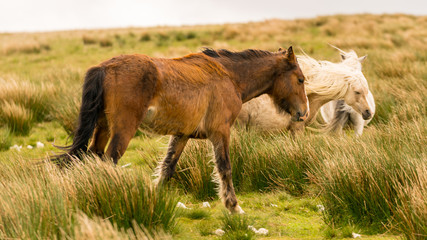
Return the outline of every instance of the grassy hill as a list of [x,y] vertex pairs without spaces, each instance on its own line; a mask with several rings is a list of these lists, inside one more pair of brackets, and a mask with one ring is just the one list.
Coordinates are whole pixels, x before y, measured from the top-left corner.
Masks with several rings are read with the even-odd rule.
[[[427,137],[427,18],[404,15],[338,15],[288,21],[278,19],[242,24],[73,31],[38,33],[4,33],[0,35],[0,238],[46,239],[57,238],[86,239],[90,238],[109,239],[136,238],[212,239],[220,238],[212,233],[219,228],[226,230],[225,239],[303,239],[352,238],[352,232],[362,234],[363,239],[425,239],[427,235]],[[275,51],[280,47],[294,46],[299,54],[302,50],[316,59],[339,61],[339,54],[328,43],[345,50],[354,49],[360,56],[368,55],[363,71],[376,100],[377,110],[373,120],[360,138],[355,138],[349,129],[343,136],[330,136],[309,131],[292,139],[286,132],[264,133],[256,130],[234,129],[230,148],[233,167],[233,178],[241,206],[248,213],[243,216],[229,216],[215,194],[215,184],[210,181],[213,168],[209,162],[212,156],[210,145],[205,141],[191,141],[180,160],[176,175],[168,188],[159,192],[152,188],[150,177],[157,162],[166,152],[168,138],[140,132],[131,142],[119,165],[132,164],[126,168],[116,167],[91,160],[85,165],[62,171],[48,164],[36,167],[31,159],[44,157],[58,151],[50,144],[65,145],[74,126],[80,101],[81,87],[85,71],[90,67],[119,54],[141,53],[156,57],[175,57],[198,51],[203,47],[224,48],[236,51],[251,48]],[[270,230],[267,236],[254,235],[247,225]],[[193,209],[177,209],[176,204],[179,200]],[[201,208],[203,201],[209,201],[213,208]],[[44,148],[37,148],[37,142],[44,143]],[[15,148],[9,149],[15,145],[23,147],[19,151]]]

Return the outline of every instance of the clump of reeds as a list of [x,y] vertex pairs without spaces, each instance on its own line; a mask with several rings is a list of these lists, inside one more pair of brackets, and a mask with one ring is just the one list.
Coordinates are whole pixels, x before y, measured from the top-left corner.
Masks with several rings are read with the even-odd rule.
[[[232,167],[233,184],[237,191],[242,192],[247,192],[263,190],[264,191],[276,189],[286,190],[295,195],[300,195],[304,193],[308,182],[306,171],[310,162],[309,155],[299,152],[299,148],[303,142],[293,142],[293,144],[287,144],[292,142],[291,138],[285,135],[271,136],[267,134],[262,138],[259,137],[259,133],[255,131],[251,132],[240,129],[233,131],[233,137],[230,146],[230,156]],[[215,192],[216,184],[213,182],[214,158],[209,142],[205,141],[198,141],[190,144],[186,148],[177,166],[177,171],[174,177],[176,181],[185,191],[190,192],[198,199],[209,199],[215,197]]]
[[31,39],[29,40],[24,40],[16,42],[11,42],[7,44],[5,44],[1,50],[2,50],[3,54],[8,55],[17,53],[30,54],[37,54],[43,52],[49,51],[51,50],[51,46],[49,44],[40,42]]
[[31,82],[27,81],[18,80],[14,78],[10,78],[6,79],[0,79],[0,100],[7,101],[16,105],[24,107],[30,111],[35,121],[40,121],[45,120],[50,110],[51,110],[56,97],[56,93],[60,91],[52,84],[42,84],[38,85]]
[[211,199],[216,197],[216,184],[212,180],[212,175],[215,163],[211,162],[213,155],[211,151],[210,143],[206,141],[195,141],[189,143],[181,157],[178,163],[176,172],[174,178],[178,184],[186,191],[193,194],[196,199]]
[[11,134],[10,131],[8,127],[3,127],[1,128],[0,129],[0,151],[8,150],[12,144],[11,138]]
[[397,195],[400,203],[393,209],[395,225],[398,230],[404,234],[406,238],[411,240],[427,238],[427,173],[427,163],[417,167],[416,172],[417,179],[408,179],[409,183],[403,184],[397,181],[393,183],[398,189]]
[[238,240],[247,240],[254,239],[255,237],[255,233],[251,230],[248,227],[253,224],[253,222],[248,216],[239,214],[229,214],[228,212],[224,211],[221,219],[222,223],[222,230],[225,232],[221,239]]
[[4,101],[1,105],[2,110],[0,113],[0,118],[1,122],[5,123],[11,131],[17,134],[23,135],[27,135],[31,129],[33,120],[33,116],[31,111],[24,107],[20,105],[13,102]]
[[[11,163],[0,162],[0,175],[1,180],[0,189],[0,238],[32,238],[36,239],[71,238],[91,235],[100,236],[104,234],[115,234],[122,235],[118,230],[128,232],[130,228],[134,235],[157,234],[158,231],[170,231],[175,225],[176,204],[178,200],[174,192],[163,188],[159,190],[153,186],[141,169],[122,169],[96,159],[85,157],[85,164],[77,163],[68,169],[60,170],[55,166],[49,163],[37,166],[24,160],[19,159]],[[87,225],[81,226],[87,222],[96,229],[100,225],[109,227],[104,232],[90,232]],[[87,220],[86,216],[91,219]]]
[[[395,229],[399,227],[408,231],[414,228],[414,234],[425,234],[426,224],[421,222],[425,212],[423,207],[418,207],[421,201],[411,202],[412,194],[426,197],[426,188],[419,184],[426,176],[426,154],[422,149],[426,142],[424,137],[425,127],[421,126],[418,121],[410,125],[408,124],[393,126],[389,126],[389,132],[384,132],[377,130],[369,135],[355,141],[345,141],[349,146],[332,147],[334,153],[322,156],[322,160],[310,167],[310,174],[313,182],[321,188],[321,198],[326,210],[326,221],[334,223],[351,222],[380,231],[388,228]],[[413,212],[408,211],[409,207]],[[403,221],[406,217],[407,222]]]
[[60,99],[51,113],[52,118],[56,120],[64,129],[69,136],[73,136],[77,121],[80,108],[81,102],[80,98],[75,95],[72,94],[68,95],[64,95],[61,100]]

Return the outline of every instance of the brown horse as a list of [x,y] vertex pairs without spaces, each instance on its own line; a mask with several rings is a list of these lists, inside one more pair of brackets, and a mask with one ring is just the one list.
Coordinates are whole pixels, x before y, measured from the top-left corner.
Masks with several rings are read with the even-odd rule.
[[143,55],[122,55],[104,62],[88,70],[83,87],[82,102],[78,122],[72,145],[65,147],[68,153],[58,157],[63,160],[70,156],[76,156],[88,150],[101,156],[112,159],[115,165],[124,153],[130,140],[135,134],[149,108],[153,112],[150,125],[155,132],[166,135],[172,135],[166,157],[158,168],[158,182],[162,183],[172,177],[178,160],[189,138],[209,139],[214,146],[216,164],[220,185],[220,195],[226,207],[232,212],[242,212],[237,202],[232,182],[229,154],[230,129],[244,102],[265,93],[270,95],[279,109],[292,115],[294,121],[302,121],[308,116],[307,101],[304,86],[304,78],[291,47],[286,51],[270,52],[258,50],[248,50],[241,52],[231,52],[227,50],[218,50],[206,49],[201,53],[191,54],[181,58],[169,59],[153,58]]

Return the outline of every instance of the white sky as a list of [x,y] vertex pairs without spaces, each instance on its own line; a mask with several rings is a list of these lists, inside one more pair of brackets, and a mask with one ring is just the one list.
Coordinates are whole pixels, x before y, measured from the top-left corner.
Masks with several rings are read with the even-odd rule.
[[77,29],[109,28],[114,27],[139,27],[163,25],[186,25],[239,22],[256,21],[273,18],[288,19],[316,17],[320,15],[366,13],[404,13],[416,15],[427,15],[427,0],[291,0],[264,0],[260,1],[244,0],[155,0],[148,1],[144,0],[0,0],[0,32],[35,31],[43,31]]

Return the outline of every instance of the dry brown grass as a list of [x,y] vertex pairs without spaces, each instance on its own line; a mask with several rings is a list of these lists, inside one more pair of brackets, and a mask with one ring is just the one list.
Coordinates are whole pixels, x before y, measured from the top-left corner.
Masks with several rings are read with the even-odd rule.
[[15,133],[24,135],[28,134],[31,128],[33,117],[31,110],[13,102],[3,101],[2,105],[1,103],[2,112],[0,112],[0,121],[6,124],[11,131]]

